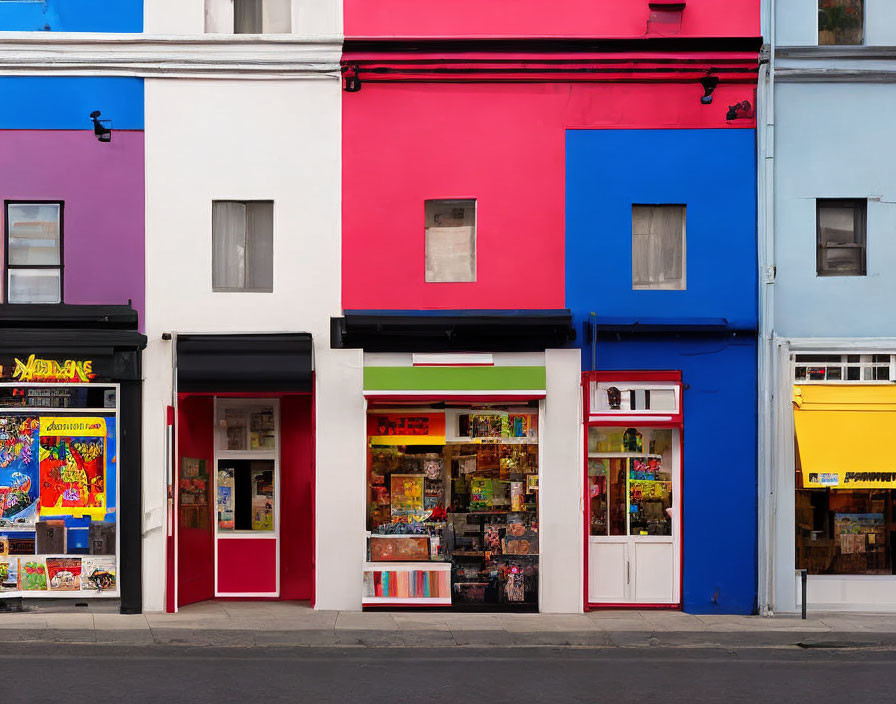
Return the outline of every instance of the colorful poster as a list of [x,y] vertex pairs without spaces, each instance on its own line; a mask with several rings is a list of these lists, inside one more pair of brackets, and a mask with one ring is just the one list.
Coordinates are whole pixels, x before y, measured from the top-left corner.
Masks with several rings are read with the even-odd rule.
[[39,425],[37,418],[24,416],[0,416],[0,527],[33,527],[38,517],[39,501],[37,432]]
[[23,558],[20,560],[19,579],[19,590],[24,591],[47,591],[47,573],[46,564],[38,558]]
[[104,418],[88,417],[41,417],[39,430],[40,444],[40,516],[69,515],[77,517],[89,516],[95,520],[104,520],[106,513],[106,423]]
[[393,522],[420,522],[425,520],[429,514],[424,508],[424,474],[392,474],[390,478],[391,482],[391,514]]
[[81,583],[81,590],[86,591],[90,590],[95,591],[114,590],[116,585],[116,565],[114,556],[104,557],[85,556],[82,560]]
[[273,470],[254,470],[252,474],[252,529],[259,531],[274,531],[274,501]]
[[445,420],[445,412],[420,412],[416,413],[368,413],[368,433],[370,445],[444,445],[446,441]]
[[232,468],[220,468],[217,472],[217,520],[219,529],[231,530],[235,528],[234,505],[234,472]]
[[82,559],[78,557],[67,557],[63,558],[46,558],[47,577],[50,591],[79,591],[81,587]]
[[487,510],[491,508],[493,503],[494,493],[493,483],[491,479],[473,478],[471,481],[471,488],[470,509],[474,511],[479,510]]
[[18,591],[19,558],[12,556],[0,557],[0,591]]

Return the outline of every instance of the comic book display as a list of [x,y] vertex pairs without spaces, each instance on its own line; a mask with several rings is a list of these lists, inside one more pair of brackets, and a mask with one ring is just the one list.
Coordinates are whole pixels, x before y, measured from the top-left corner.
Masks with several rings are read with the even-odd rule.
[[32,411],[0,415],[0,593],[20,593],[64,596],[68,593],[88,591],[100,593],[116,591],[116,420],[114,415],[85,415]]
[[396,605],[439,604],[469,610],[537,610],[538,600],[539,527],[538,522],[538,412],[534,406],[468,409],[448,413],[437,408],[369,412],[368,423],[368,561],[363,584],[363,604],[391,603]]

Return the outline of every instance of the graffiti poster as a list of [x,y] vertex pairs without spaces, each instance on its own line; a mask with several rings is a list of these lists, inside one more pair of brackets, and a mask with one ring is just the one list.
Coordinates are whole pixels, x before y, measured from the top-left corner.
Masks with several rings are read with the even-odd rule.
[[47,577],[50,591],[79,591],[81,587],[82,559],[78,557],[52,558],[47,557],[46,561]]
[[38,517],[39,498],[38,485],[38,452],[37,443],[38,421],[35,417],[19,416],[0,416],[0,527],[33,527]]
[[90,557],[82,558],[81,581],[81,591],[97,591],[114,590],[116,585],[116,565],[114,557]]
[[41,417],[39,431],[40,445],[39,460],[40,487],[39,492],[41,516],[71,515],[77,517],[90,517],[94,520],[104,520],[106,513],[106,422],[105,418],[85,417]]

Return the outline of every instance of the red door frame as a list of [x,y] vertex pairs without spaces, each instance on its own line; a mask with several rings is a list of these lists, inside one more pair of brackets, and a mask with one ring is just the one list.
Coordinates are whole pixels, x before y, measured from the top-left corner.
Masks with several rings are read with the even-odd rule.
[[[175,614],[178,610],[177,597],[177,581],[178,577],[177,552],[178,480],[176,406],[166,406],[166,461],[167,505],[168,511],[166,545],[166,612]],[[310,533],[311,581],[310,602],[313,609],[316,603],[316,422],[315,376],[312,372],[312,391],[305,394],[289,392],[248,392],[244,393],[230,392],[190,392],[189,396],[208,396],[226,398],[276,398],[281,400],[285,397],[310,396],[310,489],[311,501],[309,506],[311,529]],[[278,601],[281,597],[257,597],[238,599],[249,601]],[[224,598],[220,600],[234,600]]]
[[[583,537],[584,544],[583,601],[585,611],[604,609],[657,609],[680,610],[682,601],[684,536],[683,511],[684,464],[683,460],[684,436],[683,409],[683,386],[681,382],[681,372],[672,370],[659,371],[635,370],[631,371],[594,371],[582,372],[584,424],[583,442],[584,446]],[[679,404],[678,413],[666,414],[672,417],[669,421],[647,421],[639,420],[634,424],[641,427],[660,428],[673,428],[679,430],[679,508],[677,518],[680,527],[679,562],[679,600],[677,604],[609,603],[594,604],[589,602],[589,578],[590,512],[588,450],[588,431],[590,427],[613,427],[627,424],[626,419],[632,416],[639,416],[638,412],[611,418],[606,416],[600,420],[591,421],[591,382],[673,382],[679,385]]]

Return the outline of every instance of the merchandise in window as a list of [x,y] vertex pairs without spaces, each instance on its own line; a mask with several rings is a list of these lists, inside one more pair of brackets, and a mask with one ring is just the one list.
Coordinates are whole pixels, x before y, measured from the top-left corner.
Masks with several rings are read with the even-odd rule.
[[364,581],[364,603],[444,604],[473,609],[536,609],[538,602],[539,525],[538,520],[538,410],[534,405],[452,409],[428,408],[370,411],[368,415],[368,561]]
[[[118,483],[117,388],[93,386],[77,388],[5,385],[0,390],[0,560],[0,593],[30,596],[80,597],[91,595],[117,596],[117,529]],[[99,413],[96,408],[109,408]]]

